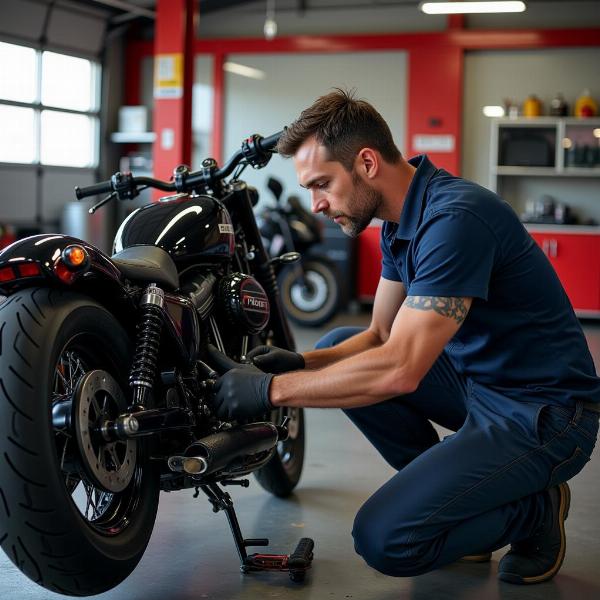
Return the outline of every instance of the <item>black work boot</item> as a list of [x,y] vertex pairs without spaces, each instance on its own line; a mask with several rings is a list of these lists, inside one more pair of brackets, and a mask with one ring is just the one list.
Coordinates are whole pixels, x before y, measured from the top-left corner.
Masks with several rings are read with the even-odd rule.
[[565,555],[566,545],[564,522],[567,518],[570,504],[570,489],[566,482],[547,490],[549,500],[548,511],[543,524],[533,536],[512,544],[511,549],[501,560],[498,567],[498,576],[501,580],[517,584],[530,584],[539,583],[549,580],[557,573],[561,566]]

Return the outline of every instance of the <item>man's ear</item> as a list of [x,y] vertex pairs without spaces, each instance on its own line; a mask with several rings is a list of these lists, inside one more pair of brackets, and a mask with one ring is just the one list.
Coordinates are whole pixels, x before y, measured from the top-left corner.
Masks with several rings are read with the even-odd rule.
[[359,173],[367,179],[373,179],[378,173],[380,166],[380,160],[377,152],[370,148],[366,147],[358,152],[355,166]]

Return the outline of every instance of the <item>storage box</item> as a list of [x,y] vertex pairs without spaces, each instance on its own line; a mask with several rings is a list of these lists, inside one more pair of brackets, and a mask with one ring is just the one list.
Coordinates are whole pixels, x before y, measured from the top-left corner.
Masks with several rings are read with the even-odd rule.
[[118,118],[119,116],[119,132],[136,133],[146,132],[148,125],[148,110],[146,106],[123,106],[119,108]]

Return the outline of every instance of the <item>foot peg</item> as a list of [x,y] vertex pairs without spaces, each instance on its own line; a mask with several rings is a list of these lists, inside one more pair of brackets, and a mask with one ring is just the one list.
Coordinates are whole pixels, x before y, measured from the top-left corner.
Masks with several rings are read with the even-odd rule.
[[302,538],[299,542],[294,552],[289,555],[285,555],[265,554],[257,553],[247,556],[241,567],[242,572],[246,573],[252,571],[280,571],[289,572],[290,579],[295,582],[300,582],[304,580],[307,570],[311,567],[313,558],[314,541],[309,538]]
[[[294,551],[289,555],[282,555],[259,553],[248,555],[245,548],[252,546],[269,546],[269,540],[265,538],[249,539],[243,537],[230,495],[225,492],[215,483],[201,484],[199,488],[205,493],[212,505],[214,512],[225,511],[241,563],[240,570],[244,573],[259,571],[277,571],[288,572],[291,580],[295,582],[300,582],[304,580],[307,570],[312,567],[314,542],[311,538],[302,538]],[[233,485],[247,485],[247,480],[230,480],[222,484]]]

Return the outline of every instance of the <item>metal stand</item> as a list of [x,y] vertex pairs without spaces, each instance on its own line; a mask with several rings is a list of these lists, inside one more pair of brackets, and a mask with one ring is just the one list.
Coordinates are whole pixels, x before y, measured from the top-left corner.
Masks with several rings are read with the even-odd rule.
[[[302,538],[298,544],[294,552],[289,555],[263,554],[256,553],[251,555],[247,555],[246,548],[250,546],[268,546],[270,541],[266,538],[243,538],[231,496],[222,490],[217,483],[209,483],[198,486],[205,493],[212,505],[214,512],[225,511],[241,563],[240,570],[244,573],[255,571],[277,571],[288,572],[291,580],[297,582],[303,581],[307,570],[312,566],[314,541],[309,538]],[[249,480],[224,480],[221,485],[240,485],[248,488]]]

